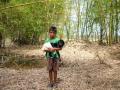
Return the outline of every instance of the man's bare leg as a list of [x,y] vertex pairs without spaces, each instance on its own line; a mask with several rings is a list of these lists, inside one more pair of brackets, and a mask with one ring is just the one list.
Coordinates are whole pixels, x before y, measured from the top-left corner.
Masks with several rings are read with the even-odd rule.
[[53,81],[53,79],[52,70],[49,71],[49,75],[50,83],[54,82]]
[[57,81],[57,71],[54,71],[54,83],[58,82]]

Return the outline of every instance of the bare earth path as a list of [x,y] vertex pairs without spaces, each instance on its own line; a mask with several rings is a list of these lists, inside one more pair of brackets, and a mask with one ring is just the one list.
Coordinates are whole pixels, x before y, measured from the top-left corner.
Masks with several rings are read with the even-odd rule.
[[[58,88],[54,88],[51,90],[120,90],[120,45],[118,45],[110,47],[104,46],[100,46],[96,44],[87,44],[81,41],[82,42],[75,43],[77,42],[71,42],[67,43],[63,50],[62,49],[61,53],[63,60],[63,64],[60,68],[58,76],[59,80]],[[24,69],[14,70],[16,69],[4,68],[0,68],[0,90],[48,90],[50,89],[46,87],[48,83],[48,74],[46,70],[46,67],[42,68]],[[20,49],[16,49],[12,50],[13,53],[24,54],[22,55],[29,56],[36,56],[40,57],[44,55],[43,52],[39,49],[30,49],[22,48],[24,49],[18,48]]]

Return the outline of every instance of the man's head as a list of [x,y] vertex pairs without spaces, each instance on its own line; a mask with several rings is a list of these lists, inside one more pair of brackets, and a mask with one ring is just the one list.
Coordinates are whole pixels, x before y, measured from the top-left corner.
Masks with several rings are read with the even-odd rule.
[[49,34],[50,38],[52,38],[56,37],[57,32],[57,28],[55,26],[51,26],[49,30]]

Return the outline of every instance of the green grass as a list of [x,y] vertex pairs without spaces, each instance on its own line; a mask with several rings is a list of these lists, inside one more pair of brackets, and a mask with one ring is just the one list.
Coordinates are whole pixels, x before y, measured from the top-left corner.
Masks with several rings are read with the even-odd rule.
[[34,58],[32,57],[15,56],[11,55],[5,56],[6,55],[2,56],[1,54],[0,59],[0,63],[1,61],[0,66],[1,67],[5,68],[3,67],[12,68],[18,69],[23,68],[27,69],[36,68],[42,68],[46,66],[46,62],[45,62],[44,58],[39,58],[35,57]]

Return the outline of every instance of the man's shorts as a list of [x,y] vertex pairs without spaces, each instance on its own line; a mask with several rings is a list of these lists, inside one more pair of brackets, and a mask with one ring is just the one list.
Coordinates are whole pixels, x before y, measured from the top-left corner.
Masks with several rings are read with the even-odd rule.
[[59,58],[55,59],[52,58],[48,58],[47,63],[47,67],[48,71],[57,71],[59,68]]

